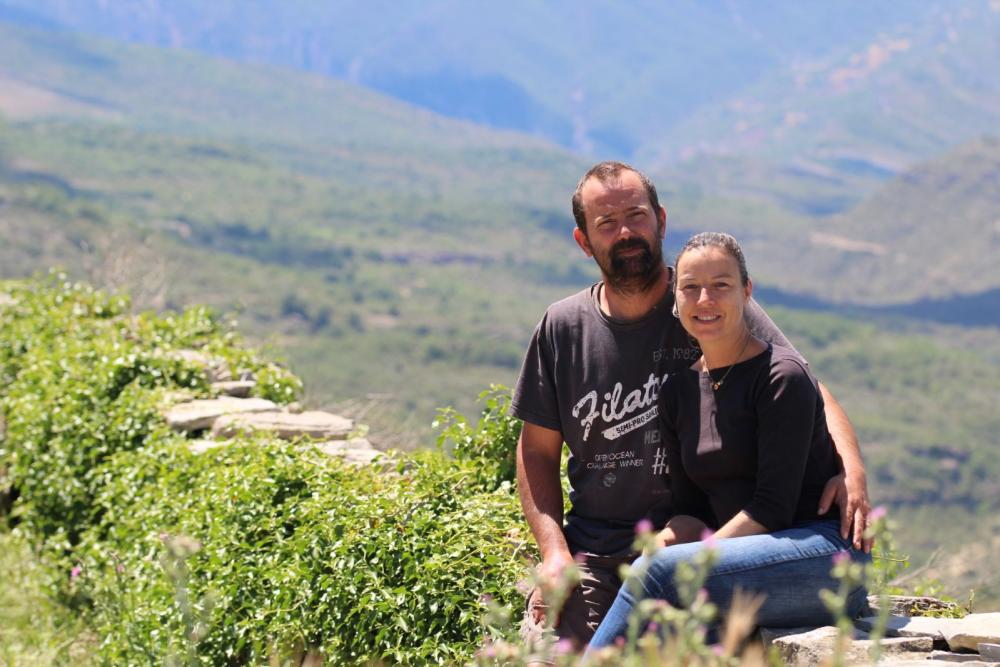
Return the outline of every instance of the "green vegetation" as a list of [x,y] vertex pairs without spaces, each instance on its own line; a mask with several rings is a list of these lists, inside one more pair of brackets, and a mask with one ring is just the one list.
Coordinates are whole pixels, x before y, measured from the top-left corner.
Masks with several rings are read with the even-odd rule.
[[20,532],[10,530],[4,525],[0,525],[0,595],[0,665],[12,667],[37,664],[56,665],[85,665],[93,655],[97,641],[78,616],[46,594],[46,578],[28,542]]
[[241,663],[304,649],[318,650],[338,664],[385,660],[405,664],[467,660],[482,638],[480,596],[517,607],[516,583],[532,550],[520,530],[520,511],[511,485],[512,467],[491,457],[513,447],[518,430],[500,393],[488,395],[483,425],[456,449],[457,459],[427,451],[400,459],[393,469],[350,467],[312,448],[258,437],[202,454],[191,454],[184,439],[168,431],[158,411],[171,390],[208,394],[204,373],[172,351],[197,348],[264,377],[260,394],[284,403],[297,395],[298,381],[245,348],[201,307],[163,316],[130,314],[127,300],[54,278],[47,283],[0,283],[10,302],[0,307],[0,406],[7,422],[0,450],[3,491],[17,497],[10,516],[44,562],[46,586],[57,599],[83,615],[101,640],[98,659],[115,664],[196,660],[207,665]]

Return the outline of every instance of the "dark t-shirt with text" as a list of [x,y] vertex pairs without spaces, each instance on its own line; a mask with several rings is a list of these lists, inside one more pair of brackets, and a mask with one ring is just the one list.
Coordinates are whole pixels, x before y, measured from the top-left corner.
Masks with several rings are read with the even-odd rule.
[[[571,551],[604,555],[620,555],[630,552],[636,523],[646,517],[658,528],[673,515],[666,452],[659,412],[659,393],[668,375],[688,368],[701,353],[672,313],[673,294],[668,290],[661,302],[640,321],[619,322],[603,314],[597,302],[599,283],[550,306],[534,331],[513,396],[512,414],[524,421],[561,432],[570,450],[568,469],[571,509],[565,520],[565,532]],[[753,333],[767,342],[791,347],[787,340],[753,300],[745,311]]]

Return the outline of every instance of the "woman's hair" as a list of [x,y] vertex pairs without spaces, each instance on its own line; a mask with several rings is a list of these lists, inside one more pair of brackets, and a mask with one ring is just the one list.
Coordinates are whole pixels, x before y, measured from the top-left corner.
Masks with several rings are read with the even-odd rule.
[[745,287],[749,282],[749,277],[745,259],[742,249],[734,237],[728,234],[719,232],[703,232],[693,236],[687,241],[678,254],[675,261],[675,266],[679,267],[681,258],[685,253],[691,250],[708,247],[716,247],[726,252],[736,260],[739,268],[741,284]]

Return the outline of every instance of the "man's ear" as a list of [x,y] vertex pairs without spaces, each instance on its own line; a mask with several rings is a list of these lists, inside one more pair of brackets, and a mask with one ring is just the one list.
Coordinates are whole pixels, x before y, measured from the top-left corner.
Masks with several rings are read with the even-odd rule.
[[573,237],[578,245],[586,255],[588,257],[593,257],[593,252],[590,246],[589,240],[585,234],[578,227],[573,230]]
[[662,240],[665,236],[666,220],[667,215],[664,207],[660,206],[657,212],[658,228],[659,235]]

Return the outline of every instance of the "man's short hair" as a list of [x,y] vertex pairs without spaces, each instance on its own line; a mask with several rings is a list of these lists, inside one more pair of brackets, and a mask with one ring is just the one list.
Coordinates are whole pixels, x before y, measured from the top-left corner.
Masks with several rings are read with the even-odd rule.
[[606,183],[612,180],[620,178],[623,172],[630,171],[638,176],[647,193],[654,215],[657,215],[660,208],[656,188],[646,175],[629,164],[618,161],[603,161],[590,168],[580,180],[572,197],[572,210],[578,228],[587,236],[586,219],[582,201],[582,190],[588,180],[595,177],[600,183]]

